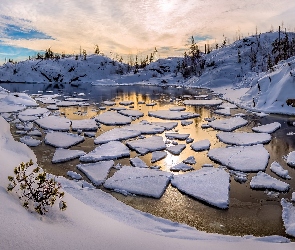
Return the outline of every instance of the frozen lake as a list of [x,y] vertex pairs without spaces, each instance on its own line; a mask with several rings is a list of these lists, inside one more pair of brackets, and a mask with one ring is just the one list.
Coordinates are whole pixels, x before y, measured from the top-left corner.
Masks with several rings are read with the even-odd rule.
[[[229,118],[228,111],[233,118],[235,114],[244,113],[243,118],[249,123],[233,131],[236,132],[253,132],[251,128],[263,124],[277,122],[281,123],[281,128],[271,134],[271,141],[264,145],[270,156],[265,172],[273,177],[282,180],[290,185],[289,192],[268,192],[264,190],[250,189],[250,182],[255,173],[247,173],[247,178],[245,182],[237,182],[232,174],[230,178],[229,203],[228,209],[222,210],[210,205],[180,191],[175,187],[169,184],[162,197],[158,199],[145,197],[140,195],[132,196],[127,196],[102,188],[123,202],[140,210],[165,218],[190,225],[204,231],[236,235],[246,235],[251,234],[256,236],[271,235],[275,234],[285,236],[283,224],[281,217],[282,209],[280,203],[280,198],[290,198],[291,194],[295,189],[295,168],[288,167],[283,157],[295,149],[295,127],[291,125],[295,118],[281,115],[269,115],[264,117],[239,109],[225,109],[223,114],[215,114],[216,106],[183,106],[182,101],[192,99],[204,100],[217,98],[209,91],[202,89],[185,89],[173,87],[138,86],[81,86],[75,87],[68,85],[30,84],[1,84],[2,87],[14,92],[25,92],[31,94],[41,94],[45,95],[60,94],[56,99],[63,100],[73,98],[82,98],[91,105],[87,106],[59,106],[58,109],[62,115],[71,120],[83,120],[92,118],[104,113],[109,110],[125,108],[142,112],[143,116],[131,121],[131,125],[146,120],[150,122],[178,122],[177,127],[159,134],[170,148],[184,143],[186,147],[179,153],[171,153],[167,149],[167,157],[151,164],[152,152],[139,157],[149,166],[158,165],[164,171],[171,172],[170,168],[191,156],[195,157],[196,163],[191,165],[194,170],[200,170],[204,164],[212,164],[215,168],[220,165],[208,157],[208,150],[196,151],[189,147],[192,143],[207,139],[211,142],[210,149],[226,147],[226,144],[220,141],[216,135],[222,131],[204,127],[208,120]],[[76,166],[81,162],[77,159],[61,163],[50,163],[56,150],[53,146],[44,143],[45,134],[41,128],[42,137],[34,137],[44,142],[38,146],[32,148],[37,156],[39,165],[51,174],[67,176],[67,171],[74,171],[82,175],[84,181],[89,179]],[[152,116],[148,116],[148,112],[157,112],[163,110],[176,109],[180,107],[185,108],[185,112],[198,113],[198,117],[186,119],[187,123],[180,120],[165,120]],[[81,150],[87,153],[95,149],[94,139],[105,132],[120,126],[116,126],[100,124],[99,128],[95,131],[95,137],[90,138],[86,136],[84,141],[70,147],[74,150]],[[280,179],[270,170],[270,166],[275,160],[290,172],[291,180]],[[129,159],[139,155],[136,151],[130,149],[130,157],[114,160],[115,164],[130,165]],[[188,134],[194,142],[187,142],[181,138],[169,138],[164,134],[172,132],[182,135]],[[15,132],[20,130],[11,122],[12,131],[15,138],[20,139],[23,135]],[[112,168],[107,177],[112,176],[117,170]],[[40,103],[40,107],[47,107],[52,104]],[[185,172],[172,172],[176,175],[181,175]],[[78,133],[71,130],[69,132]],[[249,160],[249,165],[253,164]]]

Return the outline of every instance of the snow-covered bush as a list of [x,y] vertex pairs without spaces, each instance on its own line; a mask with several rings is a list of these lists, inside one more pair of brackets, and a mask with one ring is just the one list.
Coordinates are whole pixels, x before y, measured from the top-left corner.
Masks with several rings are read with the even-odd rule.
[[30,162],[24,163],[23,162],[17,167],[15,167],[14,172],[15,176],[8,176],[8,179],[10,182],[7,188],[8,192],[14,190],[22,202],[24,207],[28,209],[33,207],[36,212],[42,215],[49,211],[48,209],[54,205],[58,197],[60,199],[59,206],[60,210],[64,211],[67,207],[66,203],[62,199],[65,193],[60,191],[61,185],[52,178],[48,178],[48,175],[39,167],[33,168],[33,163],[31,159]]

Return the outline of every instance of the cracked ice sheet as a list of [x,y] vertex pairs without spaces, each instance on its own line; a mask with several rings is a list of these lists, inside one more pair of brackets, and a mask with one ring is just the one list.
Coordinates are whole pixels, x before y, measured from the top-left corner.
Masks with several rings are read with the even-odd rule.
[[84,141],[84,137],[76,134],[60,132],[49,132],[45,137],[45,138],[44,142],[47,144],[57,148],[68,148],[81,142]]
[[125,157],[129,157],[130,155],[129,149],[122,143],[118,141],[111,141],[109,142],[101,145],[97,147],[92,151],[85,155],[80,157],[80,161],[85,162],[95,162],[99,161],[116,159]]
[[70,125],[71,125],[71,121],[68,119],[63,117],[55,116],[49,116],[47,117],[46,117],[35,120],[35,123],[39,125],[41,128],[50,130],[61,131],[69,131]]
[[281,205],[283,209],[282,212],[282,217],[284,224],[285,230],[287,234],[292,236],[295,237],[295,208],[292,203],[283,198],[282,200],[281,198]]
[[46,108],[36,107],[38,108],[33,109],[35,108],[29,108],[25,110],[20,112],[19,115],[28,116],[40,116],[46,113],[51,112]]
[[150,152],[163,150],[166,149],[166,146],[161,136],[154,136],[143,139],[140,139],[127,142],[127,146],[136,151],[140,154],[146,154]]
[[98,126],[95,120],[93,119],[85,119],[83,120],[72,120],[72,130],[77,131],[77,130],[90,131],[96,131],[98,127]]
[[120,114],[114,111],[107,111],[95,117],[95,120],[103,124],[108,125],[124,125],[129,124],[133,121],[132,120],[131,118]]
[[70,149],[57,148],[53,156],[52,163],[58,163],[65,162],[70,160],[75,159],[81,156],[85,155],[85,152],[80,150],[68,150]]
[[34,147],[39,146],[42,142],[42,141],[35,139],[30,136],[25,136],[20,138],[20,142],[21,142],[27,145],[27,146]]
[[124,166],[119,170],[111,177],[105,181],[104,186],[106,188],[111,189],[117,192],[124,193],[128,193],[146,196],[157,198],[161,197],[170,181],[173,175],[170,173],[159,170],[144,168],[136,168],[128,166]]
[[125,127],[121,128],[115,128],[108,131],[98,136],[94,141],[95,144],[102,144],[106,143],[110,141],[119,141],[128,139],[136,137],[140,135],[141,133],[141,131],[133,130],[127,128],[129,127]]
[[148,114],[150,116],[162,119],[173,120],[182,120],[194,118],[199,117],[200,115],[196,113],[181,111],[160,110],[159,110],[157,111],[149,111]]
[[241,117],[231,117],[233,118],[225,119],[221,119],[208,122],[208,125],[215,129],[229,132],[234,130],[240,127],[244,126],[249,122]]
[[267,133],[256,133],[238,132],[221,132],[216,135],[219,140],[227,144],[239,145],[240,146],[245,146],[257,144],[264,144],[268,143],[271,139],[271,135]]
[[203,168],[199,170],[187,173],[180,175],[174,175],[173,179],[171,180],[171,184],[177,188],[181,191],[195,198],[222,209],[228,208],[229,202],[229,196],[230,176],[225,170],[221,168],[216,168],[211,167],[207,168]]
[[239,146],[235,147],[219,148],[211,149],[208,153],[208,157],[212,160],[219,162],[223,165],[231,169],[239,171],[248,172],[253,172],[264,171],[268,163],[269,155],[268,151],[260,144],[252,146]]
[[252,177],[251,181],[250,182],[250,187],[253,189],[268,189],[275,190],[283,192],[287,191],[289,188],[290,187],[289,184],[272,177],[266,173],[259,171],[256,176]]
[[255,132],[264,133],[272,133],[274,132],[281,127],[281,124],[278,122],[274,122],[272,123],[263,125],[255,127],[254,127],[251,129]]
[[185,104],[183,105],[199,106],[214,106],[222,104],[223,101],[221,100],[185,100],[183,103]]
[[110,171],[114,164],[114,161],[112,160],[108,160],[110,161],[103,161],[95,163],[81,164],[77,165],[76,167],[85,174],[92,183],[96,186],[98,186],[102,184],[106,179]]

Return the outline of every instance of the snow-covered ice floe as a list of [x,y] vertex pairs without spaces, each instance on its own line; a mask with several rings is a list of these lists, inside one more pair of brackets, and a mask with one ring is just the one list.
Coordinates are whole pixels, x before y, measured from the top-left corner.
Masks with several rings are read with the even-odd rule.
[[289,153],[286,160],[288,165],[292,167],[295,167],[295,151],[293,151]]
[[109,142],[101,145],[97,147],[92,151],[85,155],[80,157],[80,161],[85,162],[95,162],[99,161],[117,159],[130,156],[130,152],[127,146],[126,146],[122,143],[118,141],[111,141]]
[[182,161],[186,164],[192,164],[190,165],[196,164],[196,160],[194,156],[190,156],[188,157],[184,160]]
[[282,198],[281,201],[281,205],[283,209],[282,212],[282,217],[284,224],[285,230],[288,235],[295,237],[295,207],[292,203],[287,201],[286,199]]
[[189,120],[191,121],[182,120],[181,123],[182,126],[187,126],[193,123],[193,121]]
[[163,151],[156,151],[152,152],[151,164],[152,163],[153,163],[165,158],[167,156],[167,152]]
[[129,106],[135,103],[132,101],[120,101],[119,103],[120,105]]
[[82,178],[83,177],[79,174],[73,171],[67,171],[67,176],[71,177],[73,179],[77,180],[81,180]]
[[47,144],[57,148],[68,148],[79,143],[84,141],[84,137],[76,134],[71,133],[59,132],[50,132],[46,134],[44,142]]
[[145,138],[143,139],[133,140],[126,143],[126,145],[130,148],[134,150],[140,154],[146,154],[150,152],[163,150],[166,149],[166,146],[161,136],[153,136],[151,137]]
[[132,120],[130,117],[123,115],[120,114],[114,111],[107,111],[95,117],[95,120],[103,124],[108,125],[124,125],[129,124],[133,121]]
[[177,127],[178,123],[179,122],[150,122],[150,124],[162,127],[166,128],[164,129],[166,130],[171,130],[176,127]]
[[260,144],[256,145],[250,146],[242,146],[222,148],[217,148],[211,149],[208,153],[208,157],[212,160],[216,161],[229,168],[234,170],[246,172],[256,172],[265,170],[268,163],[269,155],[268,151]]
[[52,163],[59,163],[64,162],[81,157],[81,156],[85,155],[85,152],[81,150],[74,150],[59,148],[57,148],[54,154],[52,159]]
[[174,107],[170,107],[169,110],[172,111],[185,111],[186,109],[186,107],[176,106]]
[[230,177],[228,173],[222,168],[216,168],[211,167],[207,168],[203,168],[199,170],[187,173],[180,175],[174,175],[172,181],[171,179],[171,184],[176,187],[181,191],[195,198],[205,202],[216,207],[223,209],[227,209],[229,204],[229,197]]
[[225,108],[221,109],[218,109],[213,112],[220,115],[229,116],[231,115],[231,111],[230,108]]
[[20,112],[19,115],[26,116],[40,116],[44,114],[49,112],[50,111],[46,108],[36,107],[38,108],[29,108],[25,110]]
[[201,151],[208,150],[210,148],[211,144],[209,140],[208,139],[204,139],[204,140],[197,141],[193,143],[190,145],[193,150],[199,152],[197,151]]
[[186,140],[189,136],[191,134],[187,134],[171,133],[165,133],[165,136],[170,140],[176,139],[181,140]]
[[234,180],[240,183],[243,183],[247,181],[247,176],[248,174],[243,172],[232,170],[229,171],[229,172],[234,178]]
[[35,147],[40,145],[42,142],[42,141],[35,139],[30,136],[26,135],[28,136],[25,136],[20,138],[20,142],[21,142],[31,147]]
[[221,119],[208,122],[208,126],[209,125],[213,128],[219,130],[230,132],[240,127],[244,126],[249,122],[241,117],[231,117],[233,118],[225,119]]
[[181,111],[160,110],[159,110],[157,111],[149,111],[148,114],[149,116],[158,118],[162,119],[173,120],[182,120],[194,118],[199,117],[200,115],[196,113]]
[[39,129],[35,129],[33,130],[28,132],[27,135],[33,136],[37,136],[41,137],[42,135],[41,131],[37,130]]
[[177,144],[179,145],[174,145],[166,148],[167,151],[174,155],[180,155],[181,152],[186,148],[186,144]]
[[237,145],[241,146],[245,146],[257,144],[265,144],[271,141],[271,135],[267,133],[258,133],[238,132],[221,132],[216,135],[219,140],[227,144]]
[[119,113],[126,116],[136,117],[140,117],[144,116],[144,113],[140,111],[136,110],[121,110],[117,112]]
[[128,127],[125,127],[121,128],[115,128],[105,132],[97,137],[94,141],[95,144],[102,144],[106,143],[110,141],[119,141],[128,139],[136,137],[140,135],[141,133],[141,132],[136,130],[128,129]]
[[140,121],[142,122],[132,124],[124,127],[124,129],[126,129],[140,132],[142,134],[159,134],[164,132],[165,131],[165,127],[150,123],[149,123],[145,121]]
[[131,158],[130,161],[131,165],[135,167],[144,168],[148,168],[147,164],[141,159],[138,157],[134,157],[136,158]]
[[256,176],[252,177],[251,181],[250,182],[250,187],[253,189],[266,189],[275,190],[283,192],[288,191],[288,190],[290,186],[289,184],[272,177],[266,173],[259,171]]
[[113,160],[110,160],[106,161],[102,161],[94,163],[82,164],[78,164],[76,167],[87,176],[90,181],[96,186],[98,186],[102,184],[106,179],[110,171],[114,164],[114,162]]
[[164,192],[172,177],[171,173],[153,169],[143,168],[136,168],[128,166],[124,166],[119,170],[111,177],[106,180],[103,187],[125,194],[130,194],[128,193],[158,198],[160,198]]
[[227,103],[223,103],[216,108],[223,109],[227,108],[232,109],[236,109],[237,107],[237,105],[231,103],[225,102]]
[[275,162],[272,163],[270,167],[270,170],[276,174],[280,177],[284,178],[285,179],[291,179],[290,175],[288,174],[288,170],[283,169],[283,168],[279,163],[275,161]]
[[254,127],[251,129],[255,132],[264,133],[272,133],[279,129],[281,126],[282,125],[278,122],[275,122],[271,123],[255,127]]
[[77,130],[90,131],[96,131],[98,127],[95,120],[93,119],[85,119],[81,120],[72,120],[72,130],[77,131]]
[[183,162],[181,162],[175,165],[170,168],[170,171],[181,171],[185,172],[188,171],[193,170],[192,166],[188,165]]
[[50,130],[61,131],[69,131],[70,125],[71,125],[71,121],[68,119],[63,117],[53,116],[49,116],[47,117],[46,117],[35,120],[35,123],[39,125],[41,128]]
[[184,105],[199,106],[216,106],[222,104],[223,101],[221,100],[187,100],[183,101]]

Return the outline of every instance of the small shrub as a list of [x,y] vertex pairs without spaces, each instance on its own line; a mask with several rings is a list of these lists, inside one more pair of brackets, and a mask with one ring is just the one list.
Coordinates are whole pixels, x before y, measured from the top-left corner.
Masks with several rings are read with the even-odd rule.
[[30,162],[24,163],[23,162],[17,167],[15,167],[14,172],[15,176],[8,176],[8,179],[10,182],[7,188],[8,192],[14,190],[23,204],[26,209],[33,207],[36,212],[42,215],[49,211],[48,209],[53,206],[58,198],[60,199],[59,206],[60,210],[64,211],[67,207],[66,203],[62,199],[65,193],[60,191],[61,185],[52,178],[48,178],[46,173],[39,167],[34,168],[31,172],[29,168],[33,165],[32,159]]

